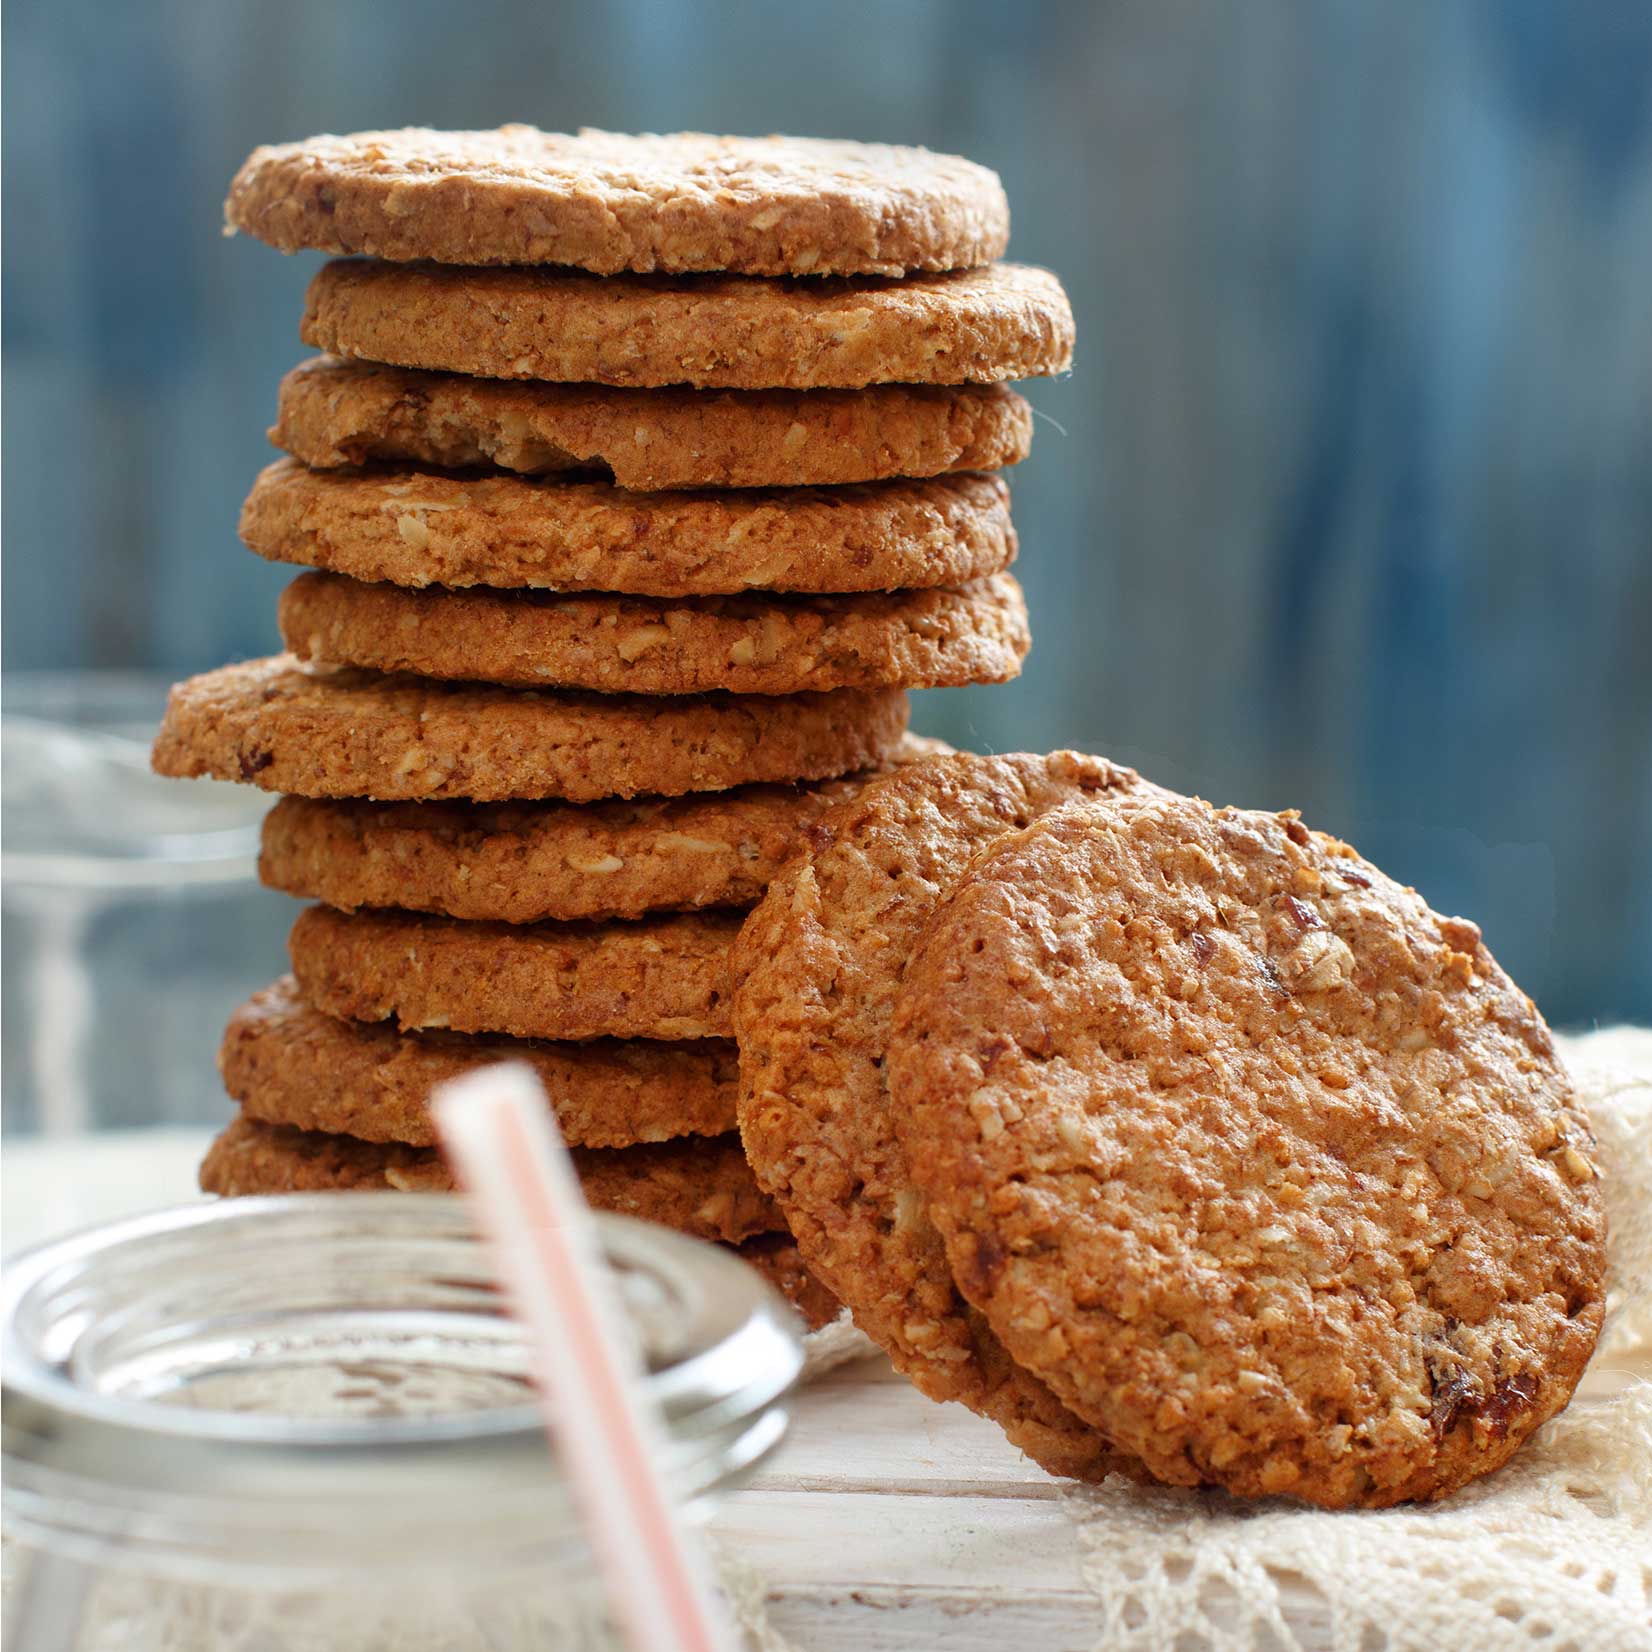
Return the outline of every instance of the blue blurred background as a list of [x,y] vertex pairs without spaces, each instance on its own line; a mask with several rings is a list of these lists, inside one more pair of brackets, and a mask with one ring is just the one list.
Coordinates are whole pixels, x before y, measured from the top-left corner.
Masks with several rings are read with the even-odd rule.
[[918,726],[980,748],[1087,746],[1218,801],[1297,807],[1445,907],[1479,919],[1494,950],[1558,1024],[1652,1018],[1652,8],[1643,0],[1409,0],[815,5],[410,0],[378,9],[330,0],[17,0],[7,7],[4,70],[5,656],[8,669],[106,667],[187,672],[274,649],[273,601],[285,575],[237,548],[235,513],[256,468],[313,261],[219,238],[219,204],[232,171],[255,143],[404,123],[797,132],[914,142],[964,153],[1001,171],[1015,212],[1013,255],[1060,271],[1080,321],[1077,374],[1029,389],[1043,415],[1034,456],[1013,479],[1036,647],[1019,684],[921,698]]

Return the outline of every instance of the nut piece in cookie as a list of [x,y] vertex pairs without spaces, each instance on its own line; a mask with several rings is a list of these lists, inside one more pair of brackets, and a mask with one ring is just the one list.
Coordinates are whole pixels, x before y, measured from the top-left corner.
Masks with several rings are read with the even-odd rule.
[[1285,1492],[1332,1508],[1438,1497],[1499,1465],[1572,1395],[1601,1325],[1605,1233],[1588,1126],[1538,1012],[1489,955],[1474,924],[1440,916],[1341,843],[1279,816],[1160,797],[1076,803],[992,844],[939,907],[914,951],[895,1007],[889,1066],[894,1125],[960,1287],[1020,1363],[1167,1482],[1213,1482],[1246,1496]]

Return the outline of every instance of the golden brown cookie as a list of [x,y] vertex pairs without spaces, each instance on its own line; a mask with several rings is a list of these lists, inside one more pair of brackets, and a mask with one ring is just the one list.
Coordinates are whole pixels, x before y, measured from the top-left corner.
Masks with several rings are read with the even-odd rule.
[[579,802],[649,793],[673,795],[764,781],[821,779],[881,763],[904,735],[907,701],[899,690],[773,697],[712,695],[671,700],[519,690],[354,671],[309,671],[288,655],[218,669],[174,686],[151,759],[157,773],[181,777],[211,776],[304,796],[497,801],[557,797]]
[[975,474],[828,490],[629,494],[606,483],[404,470],[312,471],[287,459],[264,469],[243,507],[240,529],[244,542],[262,557],[400,585],[591,590],[669,597],[728,594],[754,589],[839,593],[957,585],[1008,567],[1017,551],[1003,479]]
[[960,588],[830,597],[757,595],[680,599],[439,588],[420,590],[313,571],[298,577],[281,595],[278,623],[289,650],[302,661],[504,685],[673,696],[721,691],[760,695],[897,687],[920,688],[1006,681],[1018,675],[1030,640],[1021,588],[1007,572]]
[[311,282],[299,335],[306,344],[343,357],[494,378],[603,384],[636,389],[679,385],[740,390],[852,388],[889,383],[950,385],[994,382],[1066,372],[1071,365],[1075,326],[1058,278],[1046,270],[1011,263],[899,281],[823,279],[794,281],[715,276],[601,278],[566,269],[466,269],[353,260],[325,265]]
[[519,926],[462,922],[388,909],[345,914],[318,905],[302,912],[288,940],[293,972],[304,1000],[331,1015],[368,1022],[394,1018],[401,1029],[435,1029],[549,1040],[725,1038],[729,1035],[728,955],[743,914],[721,910],[647,918],[628,923]]
[[[700,1238],[737,1245],[781,1226],[777,1209],[757,1190],[735,1135],[609,1149],[576,1147],[571,1152],[584,1194],[591,1207],[654,1221]],[[452,1172],[434,1147],[360,1141],[347,1136],[309,1132],[239,1116],[213,1142],[201,1166],[198,1180],[204,1192],[229,1196],[338,1191],[450,1192],[456,1187]]]
[[1032,441],[1032,412],[1024,399],[1003,385],[879,386],[859,390],[755,391],[638,390],[483,379],[322,356],[298,365],[283,379],[272,442],[308,465],[326,467],[395,462],[458,468],[490,465],[525,474],[599,470],[623,490],[824,486],[995,469],[1024,459]]
[[841,1313],[841,1303],[805,1268],[794,1240],[786,1233],[764,1233],[745,1241],[735,1248],[740,1257],[758,1270],[795,1308],[808,1331],[818,1330],[833,1322]]
[[969,267],[998,257],[1008,240],[1008,206],[997,174],[962,158],[915,148],[812,138],[613,133],[589,128],[565,135],[514,124],[481,132],[416,128],[324,136],[256,149],[237,173],[225,205],[226,229],[244,231],[287,253],[304,249],[463,265],[568,264],[595,272],[727,270],[750,275],[882,274]]
[[586,1043],[558,1043],[435,1032],[400,1032],[388,1024],[343,1020],[309,1007],[291,977],[285,977],[237,1008],[226,1028],[218,1060],[225,1087],[249,1118],[364,1139],[434,1146],[437,1136],[427,1108],[434,1087],[487,1064],[516,1059],[531,1066],[551,1099],[563,1137],[573,1145],[619,1147],[689,1135],[718,1135],[733,1130],[737,1061],[732,1043],[710,1038],[679,1043],[607,1039]]
[[908,955],[930,913],[979,847],[1064,803],[1140,786],[1134,773],[1097,758],[1059,752],[1052,756],[946,757],[878,777],[811,827],[807,847],[782,870],[752,914],[734,952],[735,1024],[741,1050],[740,1129],[759,1183],[779,1200],[807,1265],[851,1309],[856,1321],[929,1396],[960,1400],[999,1422],[1015,1443],[1053,1472],[1091,1478],[1128,1466],[1099,1432],[1062,1407],[1041,1381],[1014,1366],[984,1319],[961,1298],[897,1141],[882,1069],[891,1007]]
[[[586,804],[373,803],[357,800],[281,799],[264,819],[259,871],[266,885],[345,910],[392,906],[462,918],[511,923],[637,917],[649,911],[750,905],[798,845],[801,835],[826,809],[859,791],[865,774],[809,786],[758,786],[674,799]],[[908,735],[891,760],[898,762],[947,753],[945,744]]]
[[1605,1230],[1588,1125],[1537,1010],[1489,956],[1473,923],[1440,916],[1339,842],[1276,816],[1163,797],[1134,806],[1082,802],[991,845],[936,911],[909,962],[889,1046],[893,1112],[910,1170],[946,1243],[955,1278],[1016,1359],[1164,1480],[1344,1507],[1438,1497],[1495,1468],[1572,1395],[1601,1325]]

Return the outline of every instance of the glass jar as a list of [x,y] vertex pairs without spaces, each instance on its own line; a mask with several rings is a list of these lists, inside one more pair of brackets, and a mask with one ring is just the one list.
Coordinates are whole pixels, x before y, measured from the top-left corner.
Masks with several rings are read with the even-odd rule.
[[[4,1520],[7,1548],[6,1640],[26,1652],[423,1652],[614,1645],[590,1553],[532,1399],[520,1329],[505,1313],[461,1201],[450,1196],[364,1193],[240,1200],[181,1207],[99,1228],[13,1259],[3,1290]],[[755,1272],[729,1253],[652,1225],[603,1214],[598,1227],[646,1359],[648,1389],[667,1422],[669,1482],[692,1511],[738,1480],[780,1441],[803,1353],[794,1315]]]

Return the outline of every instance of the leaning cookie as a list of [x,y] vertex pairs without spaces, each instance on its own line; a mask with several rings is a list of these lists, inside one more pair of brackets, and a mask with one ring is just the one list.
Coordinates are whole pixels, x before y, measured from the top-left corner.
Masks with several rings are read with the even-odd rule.
[[1441,916],[1336,840],[1307,831],[1297,819],[1164,798],[1076,803],[990,845],[936,909],[906,968],[888,1049],[892,1114],[912,1176],[945,1242],[954,1277],[1017,1361],[1166,1482],[1218,1484],[1244,1495],[1287,1493],[1333,1508],[1439,1497],[1498,1466],[1572,1395],[1601,1325],[1605,1229],[1588,1125],[1537,1011],[1488,954],[1473,923]]
[[1025,459],[1032,439],[1032,411],[1027,401],[1001,384],[952,386],[887,385],[855,390],[707,392],[481,379],[322,356],[296,366],[282,381],[272,442],[310,467],[340,467],[382,462],[461,468],[488,466],[530,475],[575,471],[605,472],[618,487],[631,491],[826,486],[997,469]]
[[826,597],[740,596],[679,600],[480,589],[419,591],[332,574],[301,575],[282,594],[278,616],[284,642],[299,660],[435,678],[528,687],[676,696],[722,691],[762,696],[853,689],[941,687],[1007,681],[1018,674],[1030,643],[1023,595],[1012,575],[999,574],[958,589]]
[[[703,1239],[736,1244],[783,1228],[777,1209],[755,1186],[735,1136],[681,1140],[615,1149],[570,1149],[584,1195],[594,1208],[651,1220]],[[450,1192],[457,1186],[451,1170],[435,1148],[370,1142],[269,1124],[239,1116],[214,1141],[200,1167],[199,1182],[204,1192],[232,1196],[303,1192],[393,1190],[403,1192]]]

